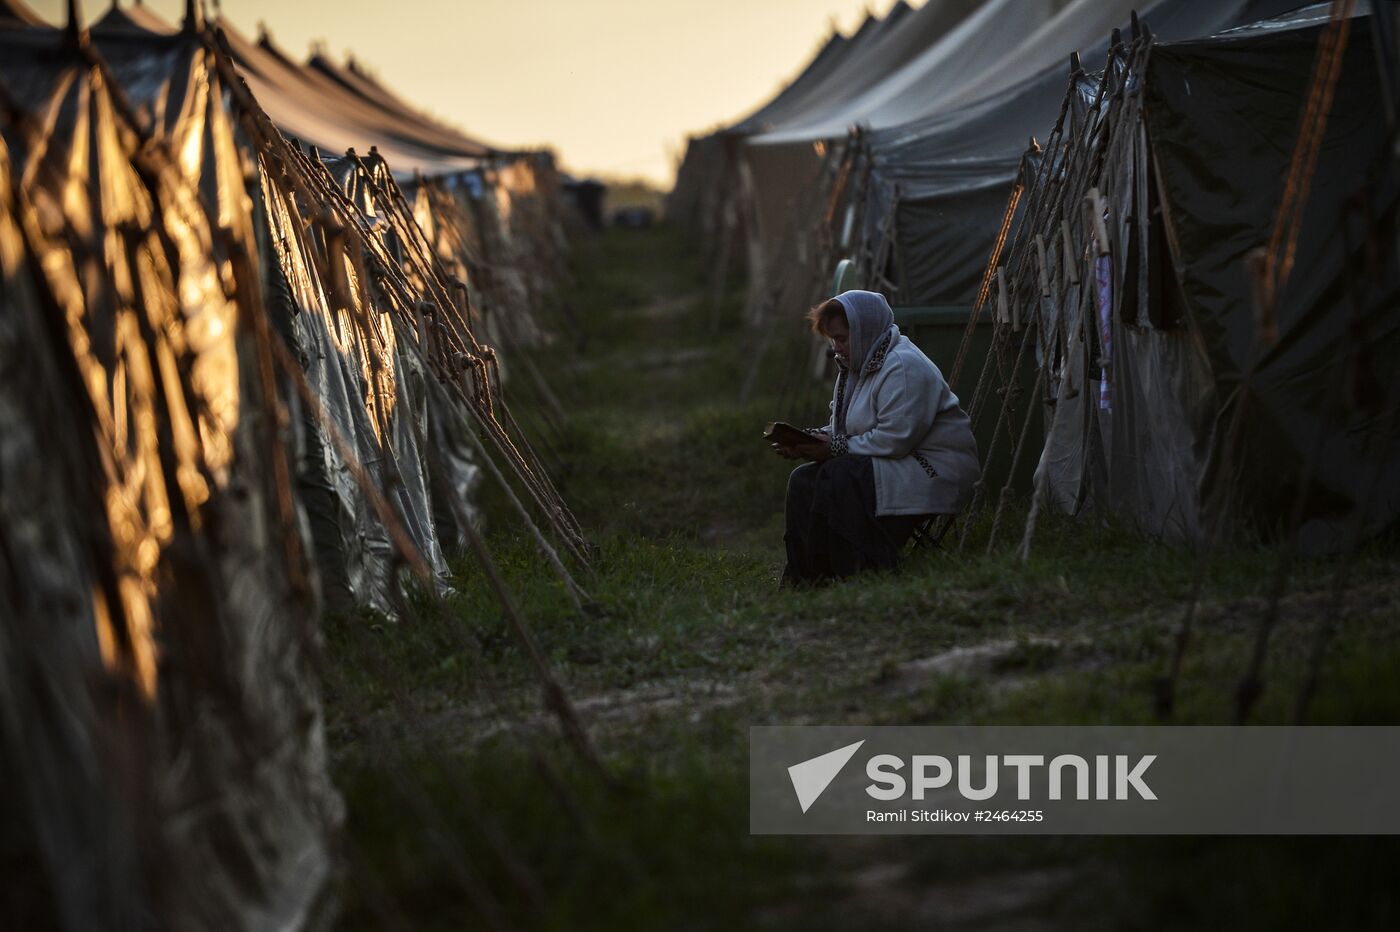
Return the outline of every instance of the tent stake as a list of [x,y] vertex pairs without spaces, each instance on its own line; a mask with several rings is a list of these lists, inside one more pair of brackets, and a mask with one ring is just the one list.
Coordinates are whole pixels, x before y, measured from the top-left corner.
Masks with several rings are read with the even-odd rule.
[[1101,257],[1110,255],[1109,242],[1106,225],[1104,218],[1105,202],[1098,188],[1094,186],[1084,198],[1090,209],[1092,226],[1096,242],[1096,254]]
[[1067,219],[1061,219],[1061,228],[1064,257],[1064,267],[1067,287],[1079,284],[1078,266],[1069,223]]
[[1004,267],[1000,265],[997,270],[997,297],[998,323],[1007,324],[1011,322],[1008,306],[1008,299],[1005,282]]

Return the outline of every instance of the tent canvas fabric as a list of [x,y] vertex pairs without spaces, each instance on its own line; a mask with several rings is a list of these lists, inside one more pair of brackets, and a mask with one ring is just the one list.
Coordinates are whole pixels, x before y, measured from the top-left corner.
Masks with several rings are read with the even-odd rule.
[[[894,28],[909,19],[925,19],[937,4],[931,3],[914,12],[903,2],[897,3],[884,19],[870,14],[849,37],[834,31],[807,64],[778,93],[747,116],[706,135],[689,139],[673,190],[666,200],[667,219],[690,230],[711,246],[720,237],[716,227],[734,222],[734,199],[740,196],[737,153],[746,137],[771,130],[774,126],[815,103],[820,106],[823,91],[833,84],[853,80],[864,81],[877,72],[850,70],[849,65],[873,44],[895,42],[906,30]],[[889,56],[897,60],[906,49],[902,45]],[[949,0],[948,6],[962,5],[962,0]]]
[[356,95],[320,74],[303,69],[281,54],[261,44],[250,42],[228,23],[221,20],[220,29],[245,80],[274,123],[286,133],[329,154],[339,154],[353,148],[363,151],[372,144],[402,177],[411,177],[413,173],[441,174],[475,168],[491,151],[480,143],[449,146],[436,137],[425,138],[415,125]]
[[[1381,361],[1400,350],[1400,262],[1393,249],[1399,183],[1384,129],[1369,107],[1377,80],[1367,17],[1355,18],[1305,211],[1295,267],[1275,309],[1276,336],[1258,328],[1247,257],[1269,239],[1327,10],[1315,7],[1204,38],[1120,51],[1108,76],[1081,76],[1070,88],[1068,147],[1043,173],[1027,165],[1029,207],[1003,261],[1022,320],[1036,320],[1037,347],[1053,408],[1035,485],[1044,503],[1073,513],[1088,503],[1114,511],[1154,535],[1193,539],[1220,532],[1297,533],[1301,547],[1325,550],[1385,528],[1400,516],[1400,439],[1394,418],[1398,387]],[[1099,189],[1106,203],[1107,256],[1079,250],[1097,240],[1078,196]],[[1070,223],[1081,285],[1070,285],[1058,239],[1062,221]],[[1047,244],[1049,294],[1042,296],[1036,235]],[[1094,102],[1101,79],[1108,98]]]
[[981,89],[1005,73],[1026,65],[1014,54],[1022,39],[1062,12],[1068,17],[1083,0],[984,0],[934,1],[912,14],[902,28],[872,46],[857,60],[848,60],[841,72],[815,91],[808,105],[754,139],[757,146],[841,138],[854,124],[876,129],[899,124],[942,109],[942,101],[962,91]]
[[114,30],[152,33],[162,35],[172,35],[178,31],[178,27],[166,21],[141,3],[135,3],[124,7],[115,2],[102,15],[93,22],[91,30],[97,33]]
[[[1071,38],[1061,30],[1056,33],[1061,44],[1051,66],[991,97],[907,124],[874,130],[869,137],[872,179],[866,215],[873,218],[895,212],[897,279],[908,288],[899,299],[904,304],[970,304],[975,297],[985,264],[974,257],[989,254],[1027,139],[1049,131],[1063,98],[1067,54],[1081,50],[1085,62],[1103,62],[1109,48],[1103,22],[1127,29],[1131,3],[1115,7],[1116,18],[1094,19],[1092,29]],[[1296,5],[1288,0],[1210,0],[1163,0],[1146,8],[1141,17],[1161,39],[1187,39],[1272,16]],[[867,226],[866,235],[878,232]]]
[[[870,156],[870,181],[860,185],[865,238],[886,235],[885,217],[894,216],[896,273],[886,277],[908,290],[897,297],[902,304],[970,304],[982,271],[979,259],[989,248],[1028,137],[1049,129],[1061,97],[1068,53],[1084,50],[1087,61],[1102,61],[1110,28],[1127,25],[1135,4],[1126,1],[1052,0],[1031,5],[990,0],[977,6],[930,3],[908,15],[880,42],[851,45],[823,77],[806,82],[807,94],[765,107],[764,123],[750,122],[737,147],[741,168],[713,174],[709,183],[745,203],[735,214],[747,220],[745,239],[751,275],[776,289],[777,262],[790,263],[795,251],[784,241],[804,234],[793,227],[811,213],[806,202],[827,196],[817,188],[823,175],[822,162],[850,128],[861,127]],[[1185,38],[1269,16],[1293,5],[1285,0],[1238,0],[1227,4],[1199,0],[1160,0],[1145,7],[1143,14],[1164,37]],[[764,299],[756,286],[748,301],[751,320]],[[711,221],[701,233],[713,236],[718,225]]]
[[[4,839],[36,854],[31,900],[39,926],[58,916],[67,927],[302,928],[325,921],[340,800],[329,780],[314,667],[322,602],[397,612],[410,571],[432,592],[445,570],[444,549],[472,522],[471,492],[483,471],[497,478],[550,566],[570,583],[562,558],[586,562],[581,532],[502,402],[496,351],[475,339],[465,290],[449,278],[387,166],[374,156],[314,160],[277,131],[213,33],[197,21],[175,33],[115,26],[95,34],[45,28],[0,29],[0,372],[0,515],[0,699],[0,773],[10,788]],[[482,191],[514,209],[521,256],[549,200],[550,161],[532,156],[487,167],[505,180]]]
[[[751,181],[756,223],[750,262],[762,272],[768,259],[782,251],[781,239],[794,235],[785,219],[796,214],[795,200],[810,193],[818,174],[823,148],[857,125],[866,131],[872,147],[878,147],[878,132],[955,108],[963,100],[993,97],[1020,73],[1050,67],[1083,41],[1096,41],[1107,30],[1099,24],[1127,18],[1132,3],[1105,4],[1102,0],[989,0],[977,5],[929,4],[908,20],[907,31],[921,48],[919,54],[901,65],[878,47],[846,66],[848,72],[875,74],[876,79],[853,94],[833,94],[806,110],[802,118],[750,140],[743,153]],[[1008,160],[1013,169],[1024,135]]]
[[[766,122],[762,132],[748,136],[741,148],[743,186],[740,193],[750,205],[746,213],[753,219],[747,238],[749,266],[755,281],[767,278],[784,248],[783,241],[801,235],[793,226],[794,219],[808,215],[799,202],[822,193],[816,190],[830,142],[843,137],[852,124],[868,124],[871,116],[864,108],[886,86],[918,71],[933,51],[945,50],[950,72],[964,78],[977,73],[973,61],[991,56],[997,44],[973,42],[978,33],[1014,31],[1026,27],[1041,9],[1051,10],[1059,0],[1038,0],[1032,5],[1020,4],[1013,18],[1002,7],[1010,0],[993,0],[987,3],[945,2],[931,2],[900,20],[891,30],[871,36],[867,42],[853,45],[836,68],[810,89],[804,99]],[[921,99],[937,92],[938,78],[918,81],[918,92],[890,94],[892,100]],[[751,318],[758,300],[755,292],[749,300]]]
[[[1174,262],[1187,314],[1204,347],[1218,409],[1200,479],[1201,507],[1217,512],[1232,511],[1255,527],[1280,520],[1304,497],[1301,532],[1305,545],[1336,546],[1346,520],[1362,512],[1366,531],[1378,531],[1400,516],[1400,433],[1386,423],[1396,390],[1390,361],[1400,356],[1400,262],[1393,247],[1399,182],[1382,121],[1375,118],[1372,102],[1377,81],[1368,16],[1356,20],[1307,199],[1294,267],[1276,308],[1278,338],[1265,348],[1256,346],[1246,255],[1267,238],[1288,162],[1274,140],[1293,138],[1321,27],[1306,14],[1291,20],[1155,50],[1148,67],[1144,105],[1150,164],[1159,180]],[[1245,430],[1237,440],[1226,434],[1238,406]],[[1378,248],[1364,227],[1373,218],[1383,235]],[[1226,445],[1238,450],[1229,464]]]
[[[418,137],[450,151],[479,152],[492,152],[495,148],[443,125],[418,111],[402,99],[351,64],[343,67],[335,63],[321,53],[315,53],[303,67],[325,76],[382,111],[398,122],[411,124]],[[265,37],[259,44],[265,49],[270,46],[271,40]]]
[[[356,78],[354,84],[333,73],[334,66],[320,55],[305,67],[293,61],[264,36],[257,42],[248,41],[230,22],[221,18],[217,24],[253,93],[277,125],[306,144],[336,155],[354,147],[362,152],[375,145],[402,179],[411,178],[415,172],[434,174],[470,169],[497,150],[420,114],[389,92],[365,78]],[[179,29],[143,6],[112,6],[92,27],[93,34],[105,50],[123,38],[174,34]]]
[[[6,562],[3,756],[15,766],[13,802],[43,859],[45,885],[68,928],[143,927],[155,913],[171,926],[198,928],[303,925],[316,913],[330,875],[330,832],[341,818],[339,798],[329,783],[315,679],[315,572],[284,494],[285,454],[269,409],[278,401],[258,372],[266,335],[244,325],[242,297],[260,284],[234,257],[256,253],[234,123],[222,106],[219,77],[201,46],[157,48],[159,65],[196,88],[170,129],[179,146],[146,147],[114,92],[120,79],[56,30],[27,30],[0,37],[0,78],[18,114],[49,113],[43,127],[24,115],[6,121],[3,213],[5,372],[27,380],[5,379],[5,462],[2,501]],[[221,228],[200,195],[207,190],[238,209]]]

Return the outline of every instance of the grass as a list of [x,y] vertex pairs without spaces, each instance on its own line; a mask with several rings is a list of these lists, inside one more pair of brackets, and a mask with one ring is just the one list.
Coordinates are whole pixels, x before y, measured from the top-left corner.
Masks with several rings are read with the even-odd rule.
[[[1001,546],[985,553],[989,521],[973,522],[965,551],[916,552],[899,572],[815,591],[779,592],[782,493],[789,464],[767,454],[757,436],[764,421],[822,407],[821,388],[775,377],[742,406],[734,401],[751,355],[732,287],[717,314],[685,243],[664,231],[609,236],[578,248],[578,282],[570,297],[587,342],[545,348],[537,361],[569,408],[569,423],[548,441],[561,460],[558,480],[598,551],[582,581],[596,604],[580,615],[489,490],[483,501],[495,555],[552,666],[567,685],[611,778],[602,780],[562,743],[533,677],[477,567],[458,561],[452,596],[414,599],[412,617],[396,622],[365,616],[334,618],[327,627],[324,669],[330,751],[348,810],[342,924],[346,928],[696,928],[1001,927],[1028,920],[1077,928],[1282,928],[1307,922],[1380,929],[1396,922],[1394,886],[1379,872],[1398,852],[1390,838],[770,838],[747,834],[747,726],[768,723],[1129,723],[1154,721],[1153,690],[1201,564],[1190,550],[1147,541],[1105,519],[1042,517],[1028,564]],[[1330,651],[1309,721],[1378,724],[1400,722],[1400,650],[1395,637],[1395,544],[1380,541],[1352,559],[1343,626]],[[1265,546],[1237,547],[1210,560],[1173,720],[1184,723],[1228,722],[1277,555]],[[1257,722],[1289,722],[1315,629],[1331,605],[1335,559],[1297,565],[1271,643]],[[913,661],[980,645],[985,658],[962,669],[927,675]],[[780,375],[794,367],[775,344],[768,369]],[[1019,534],[1025,512],[1014,507],[1001,536]],[[511,402],[528,414],[529,385],[518,386]]]

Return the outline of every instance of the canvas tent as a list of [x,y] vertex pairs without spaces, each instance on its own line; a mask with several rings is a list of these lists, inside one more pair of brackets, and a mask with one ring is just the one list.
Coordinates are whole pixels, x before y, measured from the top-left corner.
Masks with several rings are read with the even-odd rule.
[[[1087,28],[1070,32],[1063,16],[1040,39],[1053,54],[1038,72],[984,99],[900,125],[874,128],[868,135],[870,181],[866,188],[864,236],[879,237],[877,218],[893,217],[890,279],[901,289],[900,302],[907,304],[970,304],[977,295],[985,259],[995,240],[1007,197],[1013,187],[1020,156],[1030,136],[1044,136],[1053,125],[1063,97],[1065,63],[1071,53],[1080,53],[1084,62],[1101,64],[1108,50],[1110,28],[1127,28],[1134,5],[1124,2],[1087,19]],[[1212,2],[1200,0],[1161,0],[1142,6],[1141,17],[1162,39],[1186,39],[1271,16],[1295,5],[1291,0]],[[1065,9],[1065,18],[1077,10]]]
[[[1001,233],[1021,154],[1029,138],[1043,135],[1054,125],[1062,97],[1066,61],[1102,61],[1111,41],[1106,29],[1129,25],[1132,4],[1072,4],[1042,7],[1043,22],[1030,22],[1028,33],[1000,32],[1000,43],[976,44],[988,76],[964,83],[963,72],[977,73],[975,53],[956,54],[948,42],[997,31],[1006,17],[986,19],[980,9],[908,67],[920,66],[933,86],[896,98],[898,115],[918,111],[922,99],[932,115],[881,127],[879,112],[845,141],[769,142],[767,135],[749,139],[741,150],[746,177],[752,181],[749,321],[796,320],[790,309],[808,306],[826,293],[832,268],[842,257],[855,260],[858,280],[889,295],[897,306],[969,308],[982,290],[986,256]],[[1196,0],[1158,0],[1143,17],[1168,38],[1187,38],[1269,15],[1291,6],[1290,0],[1238,0],[1229,4]],[[812,367],[790,353],[783,378],[790,380]],[[940,62],[964,63],[939,87]],[[796,163],[822,166],[815,179]],[[807,177],[803,186],[793,187],[792,177]],[[969,95],[989,95],[966,104]],[[763,178],[780,179],[763,188]]]
[[910,11],[907,5],[900,1],[884,19],[870,14],[849,37],[834,32],[799,75],[769,101],[747,116],[708,135],[690,140],[672,193],[667,200],[667,218],[697,233],[708,242],[714,243],[723,235],[732,235],[740,220],[738,212],[747,208],[738,202],[743,195],[744,182],[740,175],[739,151],[749,135],[765,132],[775,123],[807,105],[837,76],[850,74],[849,64],[880,41],[894,33]]
[[536,312],[564,276],[559,221],[558,174],[550,152],[498,150],[427,117],[359,70],[339,67],[318,51],[304,66],[296,63],[265,34],[255,43],[249,41],[224,19],[219,20],[219,29],[250,89],[278,128],[304,145],[327,155],[373,152],[411,196],[420,185],[431,185],[448,192],[459,208],[449,216],[436,217],[435,227],[461,222],[475,228],[459,230],[459,240],[482,246],[475,254],[450,257],[462,265],[461,280],[474,290],[474,303],[486,316],[485,326],[490,338],[528,347],[546,338]]
[[[300,66],[278,49],[267,35],[252,43],[224,18],[217,23],[246,81],[276,125],[302,142],[330,153],[341,153],[352,147],[364,153],[372,144],[390,161],[400,179],[412,178],[414,172],[437,173],[474,168],[494,151],[491,147],[421,115],[383,89],[367,94],[368,81],[353,89],[326,72],[331,65],[322,57],[323,67]],[[92,26],[99,43],[126,34],[170,35],[178,29],[142,5],[121,6],[115,3]]]
[[[1116,49],[1104,74],[1076,76],[1068,92],[1064,128],[1050,137],[1050,152],[1024,161],[1025,215],[998,264],[1010,304],[1028,339],[1012,340],[1010,321],[998,320],[1004,355],[1032,345],[1048,407],[1024,398],[1010,416],[1017,420],[1047,412],[1050,428],[1044,448],[1025,451],[1039,460],[1035,489],[1041,505],[1073,512],[1089,504],[1118,513],[1152,534],[1195,540],[1244,528],[1296,536],[1303,548],[1335,548],[1392,525],[1400,514],[1400,434],[1395,415],[1400,388],[1385,361],[1400,351],[1400,275],[1396,210],[1400,187],[1391,131],[1374,111],[1381,84],[1368,15],[1346,23],[1349,37],[1300,212],[1292,272],[1266,305],[1249,269],[1275,254],[1272,236],[1280,206],[1299,194],[1286,180],[1305,118],[1319,47],[1327,37],[1329,8],[1324,4],[1192,41],[1160,42],[1147,35]],[[981,394],[989,416],[1005,416],[993,373]]]
[[[244,200],[231,120],[217,99],[193,99],[170,129],[192,158],[181,167],[165,147],[143,152],[137,126],[114,94],[120,79],[60,30],[32,29],[1,34],[0,75],[7,98],[0,225],[4,259],[4,520],[3,639],[7,831],[24,832],[38,857],[26,921],[69,928],[148,927],[152,919],[188,929],[305,923],[330,878],[329,833],[339,819],[339,801],[326,776],[319,706],[310,669],[315,647],[314,569],[285,496],[288,462],[269,412],[277,391],[257,375],[265,334],[240,325],[240,292],[259,283],[229,265],[235,255],[258,254],[250,219],[220,232],[195,191]],[[168,46],[152,53],[168,72],[221,84],[202,48]],[[283,749],[258,769],[246,756],[254,749]],[[42,126],[32,113],[54,114]]]
[[578,528],[501,401],[497,354],[477,339],[463,285],[445,272],[384,161],[374,156],[314,160],[276,130],[192,2],[180,30],[164,31],[113,21],[92,37],[75,25],[0,29],[0,466],[0,774],[7,788],[0,843],[24,875],[12,894],[26,927],[243,929],[308,927],[325,922],[340,801],[328,778],[316,677],[317,619],[324,602],[395,612],[410,576],[431,593],[445,572],[444,552],[473,527],[472,488],[482,474],[496,479],[560,583],[579,596],[563,561],[586,556]]
[[[868,279],[881,274],[899,303],[917,305],[969,304],[975,295],[984,256],[990,247],[1026,140],[1052,126],[1060,100],[1065,64],[1071,53],[1081,53],[1087,62],[1103,61],[1111,28],[1125,27],[1136,8],[1166,36],[1183,38],[1271,15],[1293,4],[1266,0],[1213,3],[1167,0],[1146,4],[1081,0],[1012,5],[989,0],[947,32],[932,38],[922,53],[859,94],[807,110],[805,120],[751,139],[742,150],[754,200],[753,266],[763,270],[768,256],[790,257],[794,249],[783,240],[800,235],[811,212],[801,202],[822,200],[831,192],[819,190],[821,152],[829,153],[850,128],[860,128],[858,183],[850,189],[863,223],[835,243],[855,252],[888,257],[888,267],[866,270]],[[877,241],[892,236],[889,248]]]
[[[1018,65],[1018,55],[1044,56],[1050,44],[1029,41],[1039,27],[1057,16],[1072,23],[1084,0],[1066,5],[1066,0],[990,0],[977,4],[928,3],[909,19],[899,37],[903,44],[920,49],[912,59],[876,44],[846,63],[847,80],[838,82],[785,122],[749,140],[742,153],[752,185],[755,227],[750,256],[752,266],[761,270],[782,250],[782,239],[797,235],[787,218],[804,215],[797,203],[813,194],[829,144],[843,139],[851,128],[880,129],[933,113],[970,89],[992,93],[997,76]],[[1028,50],[1016,48],[1022,39],[1028,39]]]
[[[1110,29],[1125,26],[1139,3],[1093,0],[1050,0],[1028,4],[990,0],[982,4],[927,3],[872,42],[846,42],[841,54],[821,54],[790,89],[730,132],[693,144],[697,163],[723,161],[719,152],[738,163],[729,171],[710,169],[708,188],[698,195],[689,156],[677,182],[677,202],[698,203],[707,194],[714,205],[695,226],[713,255],[726,235],[746,249],[751,277],[749,320],[761,319],[769,308],[794,304],[794,292],[808,289],[831,273],[828,246],[870,262],[880,256],[883,267],[863,269],[867,280],[897,294],[899,303],[923,305],[971,304],[1026,140],[1053,125],[1068,55],[1081,51],[1086,62],[1103,61]],[[1164,37],[1185,38],[1273,15],[1294,4],[1277,0],[1237,0],[1227,3],[1162,0],[1140,6]],[[841,157],[845,136],[859,130],[858,144],[849,149],[860,161],[848,177],[831,163]],[[839,226],[814,238],[813,227],[833,216]],[[806,279],[801,288],[783,280],[794,276]]]
[[[678,175],[676,193],[668,204],[668,216],[688,223],[724,258],[743,250],[751,273],[750,320],[757,316],[766,269],[778,267],[790,257],[780,252],[796,233],[795,227],[823,205],[805,195],[821,186],[822,154],[812,147],[818,136],[769,152],[770,157],[761,161],[754,154],[754,143],[863,93],[912,61],[925,49],[969,21],[982,0],[939,0],[914,11],[903,3],[896,4],[883,19],[871,15],[849,39],[833,38],[791,85],[753,115],[705,139],[692,141]],[[680,205],[690,205],[683,214]]]

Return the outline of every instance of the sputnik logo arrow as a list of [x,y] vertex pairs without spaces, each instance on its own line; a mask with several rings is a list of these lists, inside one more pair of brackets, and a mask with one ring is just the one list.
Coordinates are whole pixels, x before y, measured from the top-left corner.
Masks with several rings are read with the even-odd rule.
[[803,813],[809,809],[864,743],[862,740],[791,766],[788,771]]

